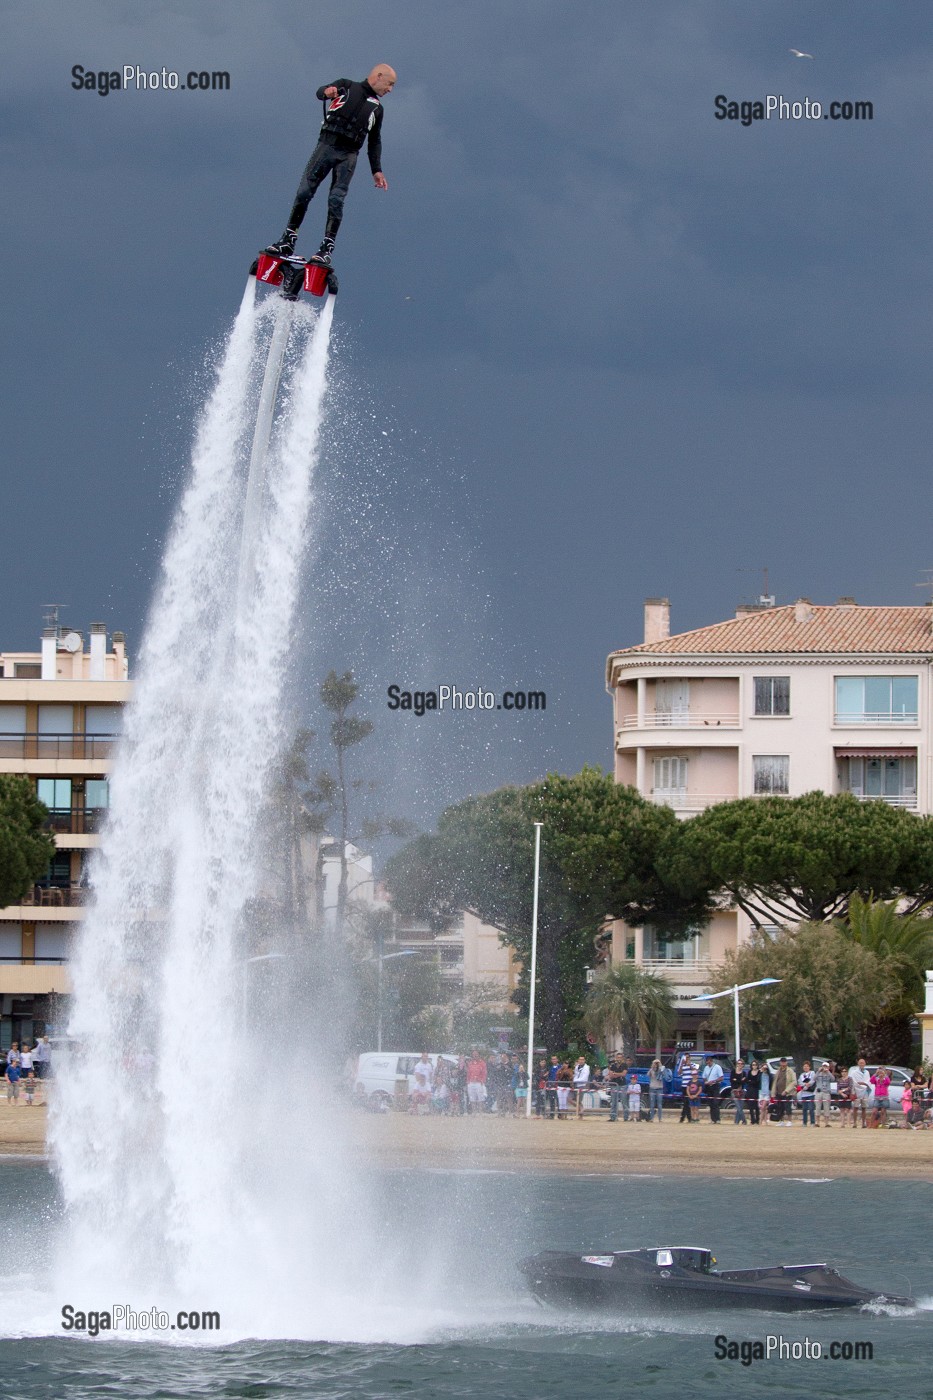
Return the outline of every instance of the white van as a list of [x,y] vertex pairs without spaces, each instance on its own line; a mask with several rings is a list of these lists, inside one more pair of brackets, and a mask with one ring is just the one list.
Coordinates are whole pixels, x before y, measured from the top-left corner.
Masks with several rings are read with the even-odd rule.
[[[364,1096],[372,1108],[390,1107],[399,1099],[406,1101],[408,1094],[415,1088],[414,1066],[421,1057],[421,1052],[367,1052],[359,1055],[354,1090],[356,1096]],[[434,1066],[440,1058],[456,1063],[458,1058],[454,1055],[431,1053],[428,1058]]]

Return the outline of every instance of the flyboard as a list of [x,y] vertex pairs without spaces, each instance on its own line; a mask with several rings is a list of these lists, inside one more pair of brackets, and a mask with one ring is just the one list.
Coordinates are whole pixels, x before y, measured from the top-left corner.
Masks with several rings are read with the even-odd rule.
[[284,305],[277,306],[273,332],[261,385],[250,457],[246,497],[244,508],[238,576],[238,601],[242,602],[252,585],[255,567],[255,553],[265,474],[265,463],[272,432],[277,395],[294,314],[294,307],[303,291],[316,298],[335,295],[338,290],[337,277],[332,267],[314,259],[302,259],[295,256],[284,257],[263,250],[248,269],[257,284],[279,288]]

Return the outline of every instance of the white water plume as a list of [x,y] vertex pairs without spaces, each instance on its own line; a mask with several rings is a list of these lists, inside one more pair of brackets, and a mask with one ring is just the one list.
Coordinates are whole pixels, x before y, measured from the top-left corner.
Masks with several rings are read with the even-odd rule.
[[[282,700],[311,500],[311,480],[325,401],[332,298],[316,314],[273,297],[257,310],[250,281],[197,430],[189,481],[167,547],[112,779],[110,817],[91,876],[93,894],[72,964],[74,1008],[69,1029],[75,1048],[62,1067],[49,1135],[66,1205],[66,1238],[59,1280],[62,1297],[113,1298],[122,1293],[142,1306],[193,1296],[214,1307],[218,1288],[234,1296],[268,1287],[275,1254],[257,1217],[257,1163],[251,1125],[262,1046],[249,1040],[242,1014],[251,947],[243,922],[251,900],[262,890],[261,813],[285,741]],[[246,479],[256,392],[272,323],[293,322],[251,558],[253,576],[237,587]]]

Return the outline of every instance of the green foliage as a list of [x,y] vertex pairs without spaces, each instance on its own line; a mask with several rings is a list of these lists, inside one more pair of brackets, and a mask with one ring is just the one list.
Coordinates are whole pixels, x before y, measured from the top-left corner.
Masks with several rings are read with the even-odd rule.
[[[740,950],[727,952],[724,966],[710,977],[710,991],[718,991],[766,977],[780,978],[780,984],[741,992],[742,1042],[770,1048],[774,1053],[793,1054],[798,1064],[823,1048],[830,1036],[853,1031],[877,1016],[897,990],[897,980],[875,953],[859,945],[833,924],[802,924],[794,929],[782,929],[773,940],[758,932]],[[710,1003],[712,1028],[728,1035],[732,1027],[733,1007],[730,997]]]
[[897,902],[874,901],[855,894],[850,901],[847,922],[838,923],[841,931],[862,947],[872,951],[896,981],[896,989],[880,1016],[862,1025],[858,1032],[859,1046],[867,1059],[905,1064],[912,1051],[910,1017],[924,1002],[925,970],[933,965],[933,921],[929,914],[929,906],[923,906],[913,912],[901,912]]
[[625,1055],[634,1055],[638,1042],[653,1043],[659,1036],[663,1038],[675,1025],[674,994],[670,983],[661,977],[624,961],[615,965],[595,980],[588,996],[584,1019],[587,1028],[604,1047],[614,1037],[621,1036]]
[[[817,791],[795,799],[779,797],[750,798],[714,805],[685,825],[682,839],[673,849],[666,876],[675,883],[695,884],[724,893],[756,923],[822,921],[845,915],[852,893],[874,891],[881,897],[915,896],[926,859],[933,857],[933,832],[911,813],[882,802],[860,802],[850,794],[829,795]],[[926,888],[933,879],[933,859],[925,871]]]
[[508,787],[455,804],[441,815],[436,834],[421,836],[389,860],[385,875],[401,918],[425,919],[440,927],[464,909],[500,930],[503,940],[514,947],[523,965],[523,982],[516,1000],[527,1011],[533,891],[535,822],[542,822],[539,918],[537,1012],[543,1041],[555,1046],[564,1044],[568,1019],[582,1014],[585,965],[594,959],[593,941],[608,918],[624,918],[633,923],[649,920],[677,935],[709,912],[705,896],[684,876],[672,885],[659,872],[681,830],[671,810],[646,801],[633,789],[617,785],[611,777],[590,766],[575,776],[549,775],[543,782],[523,788]]
[[55,850],[54,840],[44,828],[48,817],[48,809],[38,800],[33,783],[25,777],[0,775],[0,908],[16,903],[27,891],[30,885],[45,875]]
[[926,906],[912,913],[900,912],[896,901],[873,900],[856,894],[851,897],[846,921],[837,924],[855,943],[873,952],[896,978],[905,1009],[908,1014],[921,1007],[924,999],[925,970],[933,965],[933,921]]

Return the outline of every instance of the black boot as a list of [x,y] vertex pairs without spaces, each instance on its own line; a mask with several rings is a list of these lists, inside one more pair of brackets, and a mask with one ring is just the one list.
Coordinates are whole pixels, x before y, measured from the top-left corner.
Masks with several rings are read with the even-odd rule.
[[331,237],[325,236],[321,244],[319,251],[309,260],[310,262],[329,267],[331,263],[335,240]]
[[279,241],[268,246],[264,251],[273,256],[284,258],[292,256],[294,252],[297,236],[297,230],[288,227]]

